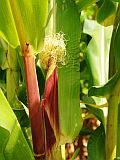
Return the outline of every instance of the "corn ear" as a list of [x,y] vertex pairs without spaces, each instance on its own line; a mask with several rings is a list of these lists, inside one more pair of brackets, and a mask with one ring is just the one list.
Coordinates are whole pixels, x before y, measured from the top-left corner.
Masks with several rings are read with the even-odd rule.
[[46,77],[46,82],[44,92],[44,96],[41,105],[41,107],[44,111],[45,124],[46,132],[46,153],[47,159],[52,155],[53,157],[53,153],[57,146],[58,146],[59,140],[59,125],[58,106],[58,84],[57,67],[57,63],[63,63],[65,56],[65,44],[63,38],[63,34],[62,36],[59,32],[58,34],[54,34],[46,38],[45,37],[44,46],[41,52],[40,57],[41,66],[45,69],[46,69],[47,74]]
[[52,64],[50,68],[49,66],[49,71],[47,73],[46,82],[44,92],[44,96],[41,105],[41,107],[44,111],[45,126],[46,132],[46,156],[48,156],[48,158],[56,146],[58,140],[59,130],[59,126],[58,109],[58,80],[56,68],[54,64]]

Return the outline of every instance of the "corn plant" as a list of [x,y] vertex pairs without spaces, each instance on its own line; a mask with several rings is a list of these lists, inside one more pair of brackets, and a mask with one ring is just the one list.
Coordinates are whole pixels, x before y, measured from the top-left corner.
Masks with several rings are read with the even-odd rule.
[[[79,82],[80,78],[80,73],[76,71],[79,70],[79,59],[78,59],[76,67],[75,65],[76,70],[73,68],[71,72],[67,71],[74,62],[74,58],[71,62],[71,59],[68,60],[68,68],[65,62],[66,68],[67,78],[65,82],[61,79],[65,77],[63,67],[62,68],[61,76],[60,80],[63,84],[58,83],[58,78],[57,73],[59,62],[64,64],[64,54],[66,54],[66,50],[64,42],[64,37],[59,33],[51,39],[54,43],[52,45],[49,49],[50,41],[46,42],[48,43],[47,50],[45,44],[43,45],[43,40],[47,17],[48,3],[47,1],[42,2],[36,1],[30,1],[29,3],[22,1],[5,1],[7,2],[1,1],[1,18],[3,21],[0,26],[1,28],[1,35],[8,45],[8,48],[12,48],[11,49],[6,59],[9,63],[8,68],[11,72],[7,77],[7,81],[8,87],[7,92],[7,97],[10,104],[13,109],[27,110],[23,103],[22,106],[24,108],[20,108],[20,103],[17,109],[16,105],[19,101],[19,75],[21,71],[22,73],[22,84],[26,83],[30,123],[32,135],[33,149],[35,159],[56,159],[55,157],[59,155],[59,146],[68,142],[72,142],[79,133],[81,126],[81,115],[79,105],[79,91],[80,86]],[[38,58],[40,58],[40,64],[42,68],[46,74],[46,78],[44,94],[42,99],[40,103],[40,96],[37,79],[35,64],[35,55],[39,53]],[[73,1],[68,7],[70,11],[69,12],[73,10],[77,22],[80,24],[79,15],[75,9],[75,5]],[[66,107],[66,110],[71,109],[66,118],[62,109]],[[75,46],[78,51],[80,36],[78,36]],[[13,56],[15,60],[14,65],[18,65],[18,70],[16,66],[12,67],[12,56]],[[8,82],[11,82],[10,78],[13,78],[13,86],[10,86]],[[74,116],[74,121],[69,122],[69,120],[72,115]],[[75,105],[75,111],[73,112],[72,105]],[[74,32],[69,29],[72,35],[74,36]],[[79,57],[79,51],[76,52],[77,57]],[[61,92],[63,87],[64,91],[64,96]],[[69,76],[72,78],[68,84]],[[67,102],[65,99],[66,95],[68,98]],[[6,30],[3,24],[6,24]],[[74,95],[75,98],[72,98],[71,95]],[[55,43],[59,43],[57,47]],[[15,69],[16,75],[13,72]],[[14,36],[11,40],[12,34]],[[22,56],[23,60],[19,57]],[[72,43],[72,39],[69,41]],[[48,50],[52,48],[54,50]],[[15,79],[17,78],[17,84]],[[77,83],[73,82],[77,80]],[[62,97],[61,101],[59,97]],[[69,16],[69,13],[66,15]],[[69,90],[66,89],[69,87]],[[73,126],[74,130],[72,131]],[[56,41],[54,42],[54,38]],[[42,50],[42,46],[44,47]],[[11,58],[10,60],[7,58]]]
[[[27,1],[21,0],[1,0],[0,5],[0,73],[0,125],[0,159],[11,160],[15,159],[58,160],[65,159],[64,144],[71,143],[83,132],[82,121],[83,109],[81,103],[86,111],[99,120],[100,124],[90,135],[88,146],[88,160],[112,160],[120,158],[119,147],[119,129],[119,96],[120,84],[119,79],[120,75],[119,70],[119,57],[120,11],[119,0],[106,0],[102,1],[92,0],[43,0],[31,0]],[[96,3],[98,7],[97,11],[96,20],[86,20],[82,23],[82,17],[84,12],[87,7]],[[85,96],[80,97],[80,83],[88,78],[89,82],[89,89]],[[81,35],[88,34],[91,38],[85,49],[80,48],[82,40]],[[81,72],[80,66],[82,67],[80,59],[80,52],[84,53],[83,59],[85,59],[87,71]],[[80,151],[78,147],[71,159],[75,159]],[[108,112],[107,117],[105,117],[105,112],[103,108],[107,108]]]

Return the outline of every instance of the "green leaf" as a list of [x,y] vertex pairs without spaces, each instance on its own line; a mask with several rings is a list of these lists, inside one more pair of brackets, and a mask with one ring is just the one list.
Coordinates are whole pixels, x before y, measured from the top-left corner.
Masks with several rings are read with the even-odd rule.
[[6,57],[8,46],[4,40],[0,37],[0,67],[2,68],[6,60]]
[[9,2],[8,0],[1,0],[0,3],[0,37],[1,35],[3,39],[7,41],[7,43],[11,45],[12,47],[16,47],[19,43],[19,42],[16,29],[15,26],[14,20],[12,14]]
[[62,1],[58,0],[57,3],[58,9],[57,7],[56,24],[56,32],[60,32],[61,31],[65,34],[65,38],[67,42],[67,46],[66,47],[67,51],[67,55],[69,56],[68,60],[65,66],[63,66],[60,68],[58,68],[58,103],[59,111],[60,131],[62,136],[61,137],[61,143],[69,143],[73,141],[79,133],[82,126],[82,121],[81,117],[80,104],[80,64],[79,47],[81,32],[80,15],[78,14],[77,7],[74,2],[71,1],[70,0],[68,4],[67,2],[63,5],[61,5]]
[[120,72],[120,49],[119,51],[120,45],[119,46],[120,38],[120,25],[119,23],[117,31],[114,42],[115,53],[115,57],[116,67]]
[[[44,34],[44,30],[46,23],[47,14],[48,8],[48,1],[46,0],[31,0],[27,1],[21,0],[22,1],[16,0],[17,1],[9,0],[14,19],[16,26],[16,27],[21,44],[28,42],[34,47],[35,51],[39,51],[38,50],[43,40]],[[19,25],[20,24],[22,25]]]
[[83,102],[89,104],[96,104],[96,103],[93,97],[83,96],[82,99]]
[[118,71],[106,84],[100,87],[101,86],[96,87],[98,86],[93,86],[89,89],[88,94],[90,96],[103,96],[104,97],[108,95],[112,92],[114,87],[115,87],[116,83],[119,79],[120,78],[120,74]]
[[104,123],[104,117],[103,110],[102,110],[98,108],[87,105],[86,104],[87,109],[94,115],[95,115],[97,119],[101,122],[102,122],[103,125]]
[[24,160],[31,159],[29,160],[34,160],[33,154],[32,153],[25,139],[22,132],[21,132],[19,127],[18,127],[16,123],[15,125],[12,132],[8,142],[4,151],[5,159],[7,160],[11,160],[15,159],[19,160],[23,159]]
[[48,5],[48,1],[46,0],[31,0],[27,1],[21,0],[22,1],[16,0],[17,1],[9,0],[1,0],[0,11],[0,17],[1,21],[0,24],[0,35],[11,45],[16,48],[19,44],[19,41],[23,46],[23,43],[28,42],[33,46],[35,51],[39,51],[38,50],[43,42],[44,33],[44,29],[46,24],[47,15]]
[[27,100],[26,89],[26,84],[23,82],[21,86],[19,86],[18,91],[18,98],[23,104],[27,106],[27,102],[28,104]]
[[97,21],[101,24],[105,25],[106,26],[112,25],[114,23],[114,19],[116,10],[116,4],[114,3],[110,0],[104,0],[104,1],[98,12],[97,17]]
[[88,67],[91,71],[93,79],[93,85],[99,85],[103,84],[107,81],[108,75],[108,69],[109,51],[110,43],[112,31],[112,26],[106,27],[102,26],[95,21],[91,20],[85,20],[84,26],[83,28],[83,32],[90,35],[92,38],[89,43],[87,47],[87,50],[85,56],[86,62],[87,60]]
[[36,69],[36,71],[37,75],[39,88],[41,98],[43,96],[44,92],[45,82],[45,78],[41,69],[37,64]]
[[93,4],[99,0],[74,0],[78,8],[79,12],[86,8],[87,7]]
[[114,2],[120,2],[120,0],[111,0]]
[[79,135],[81,136],[85,136],[89,135],[94,131],[92,129],[86,128],[82,128]]
[[6,74],[5,76],[5,71],[0,70],[0,76],[1,78],[0,83],[0,87],[4,93],[5,95],[6,93],[6,85],[5,80],[6,76],[5,78]]
[[29,127],[30,125],[29,119],[29,115],[28,112],[29,112],[27,107],[20,101],[16,98],[17,99],[13,102],[16,103],[12,106],[15,108],[12,108],[14,112],[21,127]]
[[74,153],[71,159],[69,160],[75,160],[75,159],[77,156],[80,150],[80,148],[77,148]]
[[15,50],[16,50],[17,59],[21,72],[22,77],[23,79],[23,83],[25,83],[25,74],[24,70],[23,57],[20,55],[22,55],[21,50],[19,45]]
[[21,159],[25,160],[27,159],[34,160],[33,154],[32,153],[27,143],[25,138],[24,137],[18,122],[11,108],[2,92],[1,88],[0,90],[0,143],[2,146],[0,145],[0,159],[11,160],[21,160]]
[[120,160],[120,157],[118,157],[113,160]]
[[10,135],[9,131],[8,131],[4,128],[0,126],[0,159],[2,160],[6,159],[4,158],[4,154],[3,151],[4,153],[4,149],[5,147],[7,142]]
[[105,160],[105,133],[103,125],[102,124],[92,133],[88,142],[88,148],[87,146],[88,150],[88,160]]

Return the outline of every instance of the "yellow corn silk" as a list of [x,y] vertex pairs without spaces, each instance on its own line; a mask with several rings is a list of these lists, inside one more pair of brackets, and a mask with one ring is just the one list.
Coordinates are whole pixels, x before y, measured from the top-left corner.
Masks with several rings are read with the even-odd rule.
[[51,152],[53,155],[53,151],[57,146],[58,148],[59,138],[59,133],[60,135],[59,127],[59,123],[58,104],[58,84],[57,65],[59,63],[64,63],[65,57],[65,44],[63,39],[63,35],[58,33],[45,38],[44,42],[44,46],[40,54],[40,63],[42,68],[46,70],[46,82],[44,92],[44,96],[42,100],[41,107],[44,111],[45,126],[46,132],[46,153],[47,158],[51,156]]

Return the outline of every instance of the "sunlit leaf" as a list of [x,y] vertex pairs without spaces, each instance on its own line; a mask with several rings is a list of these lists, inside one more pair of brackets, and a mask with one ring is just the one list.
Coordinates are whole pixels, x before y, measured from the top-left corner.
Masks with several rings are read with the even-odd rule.
[[108,70],[109,52],[110,43],[112,31],[112,26],[106,27],[102,26],[95,21],[91,20],[85,20],[83,31],[84,33],[89,34],[92,38],[89,43],[87,49],[85,57],[89,68],[91,71],[93,78],[93,85],[98,85],[103,84],[107,81],[108,75]]
[[[44,33],[44,28],[46,24],[47,12],[48,9],[47,6],[48,1],[47,0],[41,1],[43,0],[32,0],[28,1],[20,0],[22,1],[17,0],[15,1],[9,0],[10,2],[11,8],[13,15],[16,26],[16,27],[18,34],[19,38],[22,44],[25,41],[30,43],[34,48],[36,51],[40,46],[40,42],[41,44],[43,39]],[[21,24],[19,27],[19,23]]]
[[34,160],[33,154],[32,153],[27,143],[25,138],[24,137],[18,122],[11,108],[2,92],[0,88],[0,138],[0,144],[3,144],[1,145],[0,146],[0,159],[11,160],[15,159],[20,160],[22,159],[25,160],[27,159]]
[[21,44],[28,42],[34,47],[35,51],[39,51],[38,50],[43,42],[44,33],[44,29],[46,24],[47,13],[48,7],[48,2],[47,0],[41,1],[43,0],[32,0],[28,1],[20,0],[22,1],[16,0],[17,1],[9,0],[1,0],[0,11],[0,20],[1,18],[0,27],[0,34],[8,43],[14,47],[17,47],[19,44],[19,40]]
[[19,42],[16,29],[15,26],[14,20],[12,14],[9,2],[8,0],[1,0],[0,3],[0,36],[2,36],[8,43],[14,47],[16,47],[19,43]]

